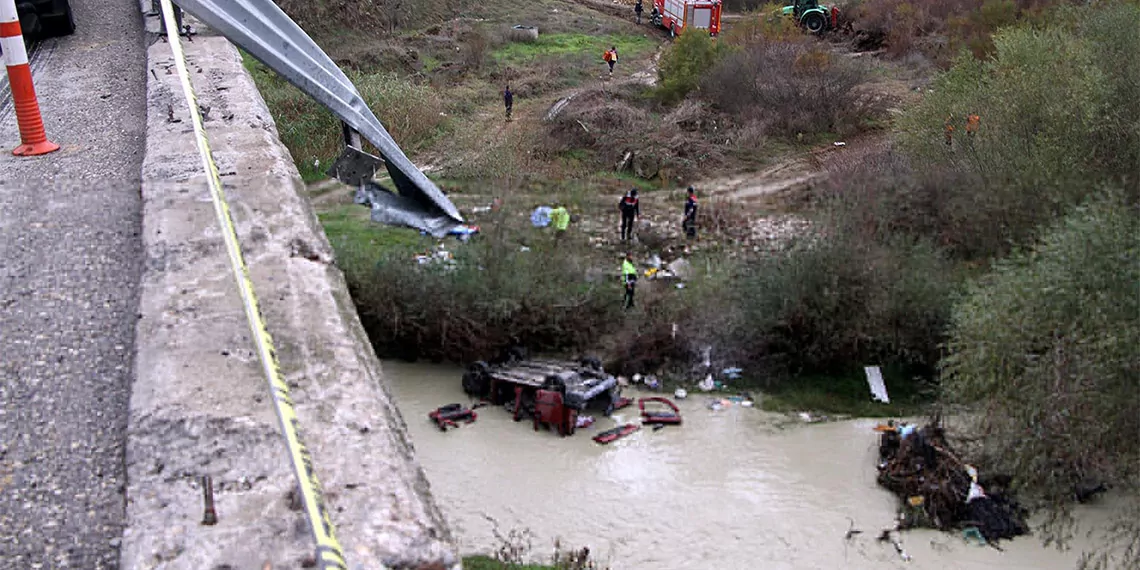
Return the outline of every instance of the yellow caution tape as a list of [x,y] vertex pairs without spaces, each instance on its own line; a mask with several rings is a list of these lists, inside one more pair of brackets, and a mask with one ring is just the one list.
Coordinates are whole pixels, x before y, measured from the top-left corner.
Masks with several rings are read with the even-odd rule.
[[232,269],[243,303],[248,322],[272,396],[272,400],[284,434],[288,451],[299,485],[306,513],[316,544],[316,565],[323,570],[348,570],[342,549],[336,538],[328,510],[324,503],[319,482],[314,471],[311,456],[301,439],[299,421],[286,382],[282,376],[271,336],[265,324],[223,191],[218,169],[211,153],[196,98],[187,69],[171,0],[160,0],[166,31],[191,118],[198,148],[207,177],[207,182]]

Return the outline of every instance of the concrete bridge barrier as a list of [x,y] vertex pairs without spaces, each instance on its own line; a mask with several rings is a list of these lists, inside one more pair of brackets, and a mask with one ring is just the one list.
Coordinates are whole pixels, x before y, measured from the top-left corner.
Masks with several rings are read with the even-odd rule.
[[[143,226],[146,257],[137,330],[137,376],[131,397],[127,459],[127,530],[123,537],[121,562],[124,569],[162,568],[195,570],[302,568],[312,564],[313,542],[295,492],[296,484],[218,228],[168,43],[156,38],[148,53],[147,147],[142,169]],[[205,122],[252,277],[290,389],[336,531],[351,568],[437,569],[459,567],[454,545],[413,452],[402,417],[393,404],[378,361],[361,326],[326,237],[302,193],[303,183],[264,103],[235,48],[226,39],[205,33],[184,44],[200,106],[209,108]],[[203,526],[202,475],[212,477],[219,523]],[[159,19],[147,21],[149,31],[158,32]]]

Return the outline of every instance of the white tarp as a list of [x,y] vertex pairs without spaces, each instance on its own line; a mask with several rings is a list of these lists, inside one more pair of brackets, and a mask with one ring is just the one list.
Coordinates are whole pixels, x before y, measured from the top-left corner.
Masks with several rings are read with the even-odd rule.
[[889,403],[889,399],[885,385],[880,370],[879,366],[869,366],[864,369],[873,399],[885,403]]

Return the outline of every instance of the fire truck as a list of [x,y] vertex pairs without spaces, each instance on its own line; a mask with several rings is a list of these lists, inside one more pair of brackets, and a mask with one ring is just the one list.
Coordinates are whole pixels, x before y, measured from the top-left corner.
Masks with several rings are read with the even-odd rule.
[[720,0],[653,0],[654,6],[651,21],[656,25],[669,30],[671,37],[675,37],[690,28],[705,30],[712,36],[718,36],[720,29],[722,4]]

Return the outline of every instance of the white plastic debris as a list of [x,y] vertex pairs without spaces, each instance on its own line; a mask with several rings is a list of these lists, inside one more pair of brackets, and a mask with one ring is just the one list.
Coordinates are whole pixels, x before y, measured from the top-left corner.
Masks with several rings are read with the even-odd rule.
[[708,374],[705,379],[698,384],[698,388],[705,392],[709,392],[715,388],[715,382],[713,378],[712,374]]

